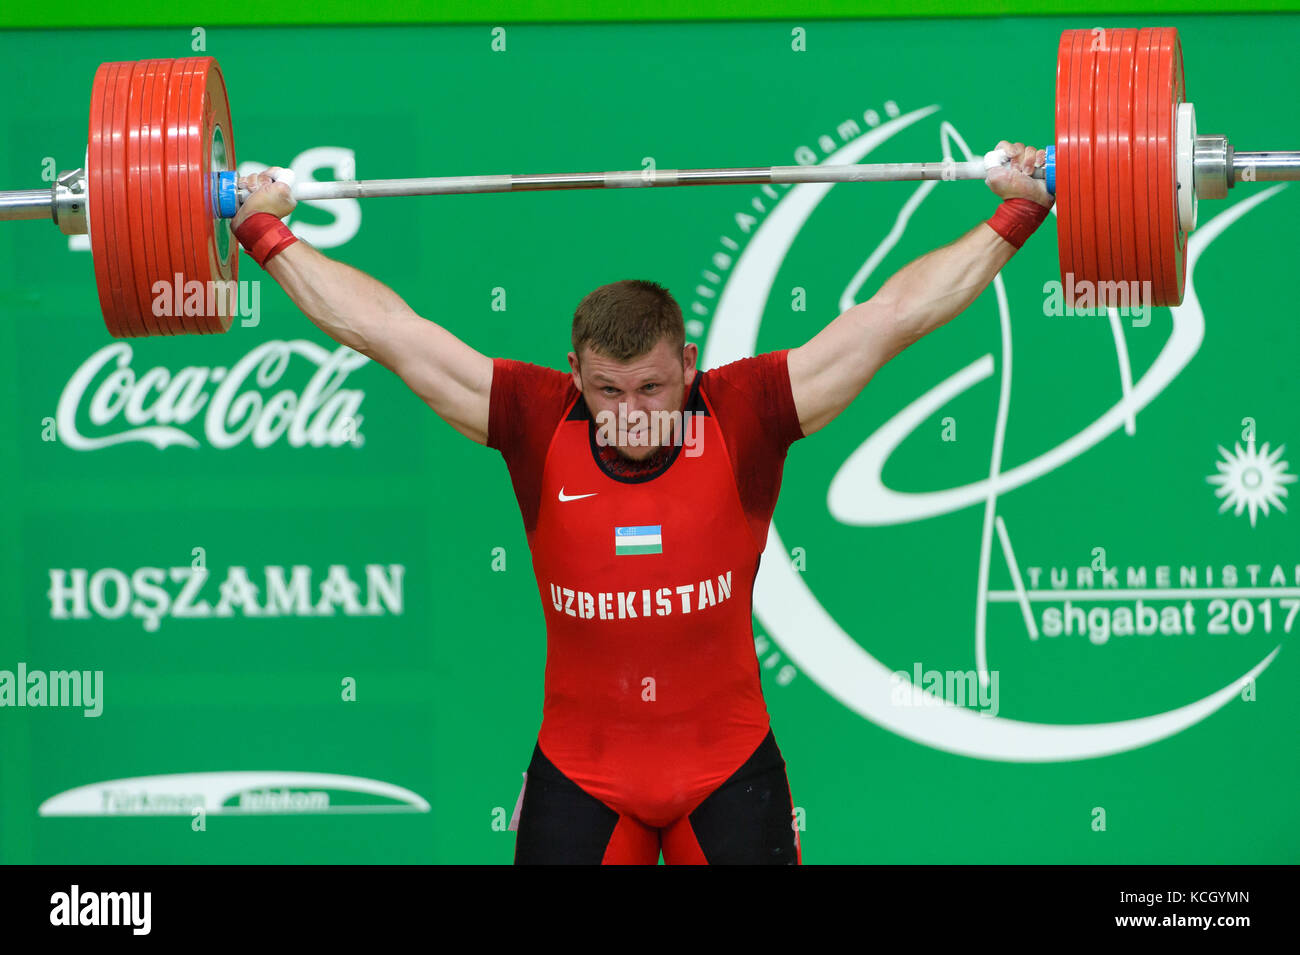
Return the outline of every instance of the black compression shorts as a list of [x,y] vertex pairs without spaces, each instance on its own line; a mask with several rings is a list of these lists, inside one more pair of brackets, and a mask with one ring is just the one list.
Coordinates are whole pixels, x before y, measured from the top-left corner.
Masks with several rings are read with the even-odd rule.
[[654,828],[609,807],[565,776],[536,745],[525,779],[518,822],[515,864],[657,864],[661,851],[666,864],[801,864],[801,852],[784,761],[771,731],[744,764],[688,814],[665,827]]

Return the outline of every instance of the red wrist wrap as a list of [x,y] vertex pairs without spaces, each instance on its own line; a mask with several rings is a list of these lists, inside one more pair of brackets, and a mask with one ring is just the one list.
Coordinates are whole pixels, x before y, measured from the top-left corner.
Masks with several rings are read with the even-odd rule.
[[270,259],[298,240],[280,219],[268,213],[256,213],[244,221],[235,231],[236,237],[247,253],[264,268]]
[[987,222],[991,228],[1009,243],[1019,249],[1041,223],[1048,213],[1049,209],[1032,200],[1024,198],[1005,199]]

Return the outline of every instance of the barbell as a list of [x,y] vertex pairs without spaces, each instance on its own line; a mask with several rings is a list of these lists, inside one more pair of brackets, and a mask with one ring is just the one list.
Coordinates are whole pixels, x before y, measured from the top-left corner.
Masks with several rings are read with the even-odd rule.
[[[1063,295],[1070,304],[1177,306],[1183,299],[1188,232],[1195,228],[1199,199],[1223,198],[1238,181],[1300,180],[1300,151],[1236,152],[1224,136],[1198,135],[1193,104],[1186,102],[1181,46],[1174,28],[1064,31],[1058,45],[1054,145],[1047,147],[1045,163],[1034,172],[1056,197],[1059,261]],[[92,84],[87,151],[83,167],[58,174],[51,188],[0,192],[0,220],[49,218],[66,234],[89,234],[101,307],[109,333],[116,337],[225,332],[231,324],[235,298],[219,295],[211,312],[179,315],[153,305],[179,279],[186,288],[234,287],[239,255],[229,224],[245,195],[237,180],[230,108],[222,72],[213,57],[101,63]],[[991,153],[973,161],[694,169],[660,169],[539,175],[500,175],[296,183],[294,197],[314,200],[593,188],[982,179],[1002,157]]]

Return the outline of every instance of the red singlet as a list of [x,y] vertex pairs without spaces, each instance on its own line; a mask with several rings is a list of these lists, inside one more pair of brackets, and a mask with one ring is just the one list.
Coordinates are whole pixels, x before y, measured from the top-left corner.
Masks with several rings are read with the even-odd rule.
[[752,588],[777,498],[787,448],[801,436],[784,350],[743,359],[697,374],[687,395],[686,410],[694,414],[694,431],[685,428],[686,443],[672,448],[656,472],[624,475],[601,461],[593,418],[569,373],[509,359],[494,359],[487,445],[500,451],[508,465],[528,538],[546,623],[548,645],[540,749],[567,777],[618,812],[653,827],[665,827],[689,813],[748,758],[770,730],[752,632]]

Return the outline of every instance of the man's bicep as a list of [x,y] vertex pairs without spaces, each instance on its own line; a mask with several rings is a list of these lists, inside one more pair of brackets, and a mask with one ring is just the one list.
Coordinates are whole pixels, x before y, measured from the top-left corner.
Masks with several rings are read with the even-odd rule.
[[398,321],[392,335],[386,363],[423,400],[454,429],[479,444],[487,444],[494,360],[474,349],[441,326],[413,314]]
[[803,433],[808,436],[824,427],[844,410],[878,371],[900,348],[881,309],[869,302],[848,309],[804,345],[790,350],[788,363],[791,389]]

